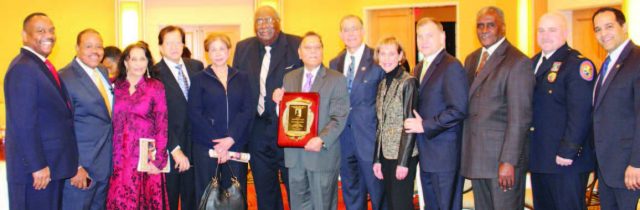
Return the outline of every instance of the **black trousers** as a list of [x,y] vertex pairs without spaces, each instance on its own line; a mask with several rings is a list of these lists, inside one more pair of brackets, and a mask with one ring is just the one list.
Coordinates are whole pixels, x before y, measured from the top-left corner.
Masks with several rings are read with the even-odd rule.
[[589,172],[583,172],[581,173],[559,174],[531,173],[531,181],[533,196],[533,204],[535,209],[554,210],[582,210],[586,209],[586,204],[585,199],[587,184],[589,176]]
[[[198,204],[199,198],[196,198],[195,193],[194,172],[193,168],[181,173],[175,168],[175,161],[171,159],[171,172],[166,175],[166,182],[169,205],[171,210],[179,210],[178,202],[182,210],[191,209],[196,209]],[[192,165],[194,165],[193,160],[190,160]],[[172,158],[169,153],[169,158]]]
[[413,200],[414,186],[416,174],[416,168],[418,161],[418,156],[409,158],[407,166],[409,170],[407,176],[402,180],[398,180],[396,177],[397,160],[392,160],[381,157],[381,163],[383,176],[384,190],[384,198],[389,210],[414,210]]

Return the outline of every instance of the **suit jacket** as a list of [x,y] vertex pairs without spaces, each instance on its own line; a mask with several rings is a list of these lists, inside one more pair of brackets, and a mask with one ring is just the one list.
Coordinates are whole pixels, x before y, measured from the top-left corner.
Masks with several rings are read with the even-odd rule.
[[[111,116],[98,89],[90,76],[85,71],[75,58],[74,60],[65,67],[60,70],[60,77],[64,82],[66,88],[73,108],[74,127],[77,143],[79,155],[79,163],[89,174],[92,179],[99,181],[107,181],[112,171],[112,140],[113,130]],[[101,74],[108,83],[107,70],[102,67],[98,67]],[[105,90],[111,92],[111,88]]]
[[640,167],[640,131],[640,96],[640,48],[630,41],[623,50],[615,63],[609,70],[609,74],[594,102],[594,111],[593,118],[594,122],[595,148],[600,174],[606,184],[616,188],[626,188],[624,184],[624,174],[627,166]]
[[[430,64],[424,77],[419,86],[419,97],[417,110],[423,120],[424,133],[417,135],[420,158],[420,168],[426,172],[449,172],[458,170],[460,165],[460,153],[462,141],[462,122],[467,116],[467,105],[469,87],[465,71],[461,64],[457,59],[446,52],[446,50],[442,50]],[[414,71],[417,78],[421,75],[424,62],[420,62],[416,67]]]
[[8,182],[16,184],[29,184],[33,183],[32,173],[45,167],[49,166],[52,180],[61,180],[76,175],[78,164],[78,152],[73,127],[73,115],[63,80],[59,88],[54,78],[42,60],[33,53],[25,49],[21,49],[20,54],[13,59],[5,76],[4,85],[7,118],[6,131],[6,157]]
[[[285,148],[285,166],[289,168],[302,168],[312,171],[331,171],[339,169],[340,151],[340,144],[336,143],[340,134],[344,128],[349,112],[349,99],[345,77],[335,70],[330,70],[322,65],[316,75],[310,92],[317,92],[320,96],[320,100],[318,118],[318,136],[324,141],[324,145],[320,152],[308,152],[300,148]],[[304,68],[299,68],[286,74],[283,81],[286,92],[300,92],[303,80]]]
[[[358,65],[355,70],[357,72],[352,83],[352,89],[349,94],[350,104],[350,112],[346,124],[345,130],[349,129],[352,132],[343,132],[340,136],[341,147],[342,151],[354,151],[359,159],[371,162],[372,160],[376,135],[377,120],[375,107],[378,84],[384,76],[384,72],[373,60],[373,50],[366,45],[363,54]],[[347,69],[344,69],[346,50],[342,50],[330,63],[330,69],[334,69],[344,74]]]
[[469,78],[471,78],[469,94],[469,116],[465,121],[463,136],[461,168],[461,174],[468,178],[497,178],[499,164],[505,162],[517,167],[525,167],[528,148],[528,130],[530,126],[532,114],[532,97],[535,80],[530,59],[505,40],[487,60],[482,70],[475,76],[475,71],[483,49],[478,49],[468,56],[464,64]]
[[[536,74],[536,84],[533,96],[533,114],[529,163],[530,172],[543,173],[581,173],[593,170],[595,162],[591,144],[592,132],[592,99],[595,69],[589,59],[582,57],[580,53],[566,45],[556,50],[551,57],[541,64]],[[574,160],[571,166],[559,166],[556,162],[556,156]],[[541,57],[540,52],[532,60],[532,67],[534,70]],[[583,67],[590,67],[587,73]],[[554,65],[561,65],[553,70]]]
[[[154,69],[157,73],[157,78],[164,84],[168,113],[168,136],[167,149],[171,152],[179,145],[184,154],[191,159],[191,151],[192,143],[190,140],[190,125],[187,110],[187,101],[176,79],[172,73],[170,68],[163,59],[153,66]],[[197,60],[183,58],[183,62],[187,70],[189,78],[189,81],[193,82],[193,76],[204,69],[203,63]],[[172,170],[172,172],[178,172],[178,170]]]
[[[277,136],[277,124],[276,105],[271,98],[274,89],[282,87],[284,75],[289,72],[302,66],[302,63],[297,52],[301,41],[299,37],[281,32],[276,40],[271,46],[272,48],[270,52],[271,58],[265,86],[266,90],[265,103],[265,111],[261,116],[268,119],[272,122],[270,126],[265,132],[269,137],[274,138]],[[259,41],[257,37],[252,37],[238,42],[234,56],[233,63],[233,68],[246,73],[248,76],[250,96],[251,100],[250,106],[254,109],[257,115],[257,107],[260,90],[260,74],[263,57],[265,53],[264,45]]]

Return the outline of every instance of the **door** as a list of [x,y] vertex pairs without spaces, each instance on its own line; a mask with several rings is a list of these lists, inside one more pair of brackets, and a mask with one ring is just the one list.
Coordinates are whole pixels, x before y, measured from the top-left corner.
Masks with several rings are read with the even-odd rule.
[[416,65],[415,45],[415,28],[414,13],[412,8],[402,8],[398,9],[390,9],[372,10],[368,11],[368,19],[367,23],[368,33],[367,37],[369,45],[374,48],[377,46],[377,42],[381,39],[390,36],[395,36],[401,44],[406,54],[407,61],[412,69]]

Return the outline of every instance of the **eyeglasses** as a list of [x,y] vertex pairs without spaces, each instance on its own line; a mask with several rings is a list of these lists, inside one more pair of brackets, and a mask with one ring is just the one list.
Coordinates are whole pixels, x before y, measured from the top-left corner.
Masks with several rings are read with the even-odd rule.
[[271,17],[268,17],[264,18],[257,18],[255,21],[256,24],[259,25],[268,24],[272,24],[276,22],[277,20]]

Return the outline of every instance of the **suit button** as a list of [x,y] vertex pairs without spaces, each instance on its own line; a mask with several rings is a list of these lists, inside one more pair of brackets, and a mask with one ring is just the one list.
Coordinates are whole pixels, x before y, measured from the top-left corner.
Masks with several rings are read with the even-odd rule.
[[552,94],[553,92],[552,88],[551,90],[550,88],[548,91],[548,94]]
[[534,130],[535,132],[535,127],[530,127],[530,129],[529,130],[533,132]]

